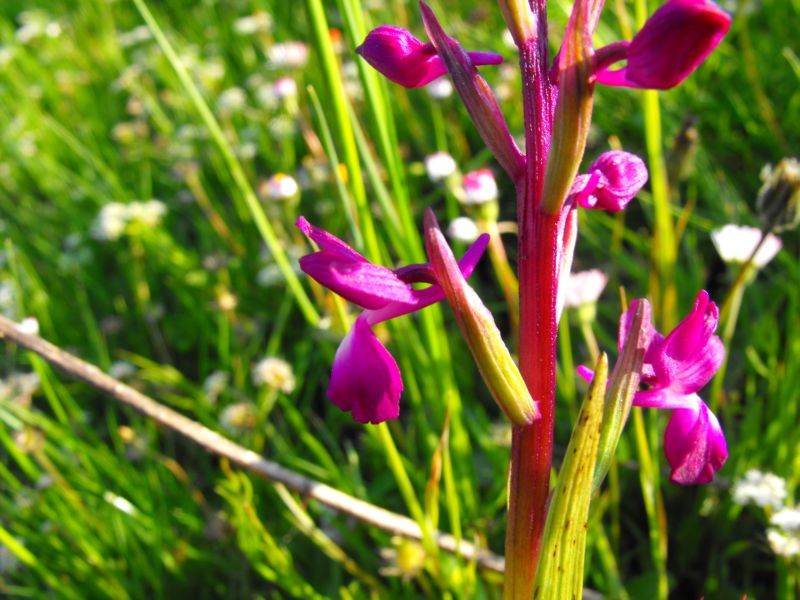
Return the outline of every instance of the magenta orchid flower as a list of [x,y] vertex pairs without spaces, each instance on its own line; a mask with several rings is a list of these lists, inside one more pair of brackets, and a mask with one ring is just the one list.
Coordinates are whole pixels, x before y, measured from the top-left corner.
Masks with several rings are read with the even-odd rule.
[[624,209],[627,205],[638,193],[647,181],[648,177],[648,171],[642,159],[635,155],[624,151],[610,151],[602,154],[589,166],[588,173],[577,177],[571,191],[578,205],[585,208],[612,211],[619,211]]
[[[370,328],[375,324],[419,310],[446,298],[429,264],[412,265],[393,270],[370,262],[343,241],[324,230],[313,226],[301,216],[296,224],[304,234],[321,247],[321,251],[300,258],[300,268],[320,284],[365,309],[358,317],[338,348],[334,360],[327,397],[344,412],[351,412],[354,420],[363,423],[379,423],[399,416],[399,399],[403,389],[402,378],[396,362]],[[459,267],[464,277],[469,277],[488,244],[488,234],[478,237],[459,262]],[[413,289],[412,283],[427,283],[432,285],[422,289]]]
[[[702,291],[698,294],[693,310],[665,337],[655,330],[649,321],[644,324],[645,336],[649,341],[644,360],[640,383],[649,387],[634,394],[633,404],[639,407],[669,409],[673,411],[664,433],[664,451],[671,468],[671,482],[685,485],[710,483],[715,472],[723,466],[728,456],[725,437],[718,420],[697,394],[711,379],[722,363],[725,352],[720,338],[714,334],[719,316],[717,305],[709,300],[708,292]],[[636,300],[620,319],[619,344],[620,351],[629,335],[638,303],[647,300]],[[581,366],[578,371],[585,378],[591,381],[592,371]]]
[[[369,32],[363,43],[356,50],[369,64],[389,79],[405,87],[412,88],[423,86],[448,73],[446,65],[431,43],[424,44],[405,29],[390,25],[383,25]],[[485,52],[469,52],[468,56],[474,66],[500,64],[503,60],[501,55]]]
[[[604,85],[651,89],[669,89],[681,83],[693,72],[718,45],[729,29],[731,21],[730,15],[710,0],[668,0],[648,19],[643,27],[630,42],[618,42],[598,50],[597,61],[596,81]],[[612,71],[607,67],[622,60],[627,60],[626,66]]]

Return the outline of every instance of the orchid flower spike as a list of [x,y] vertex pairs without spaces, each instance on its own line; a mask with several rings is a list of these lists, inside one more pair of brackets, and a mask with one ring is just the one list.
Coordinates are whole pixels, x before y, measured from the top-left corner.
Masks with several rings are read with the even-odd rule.
[[[369,64],[389,79],[407,88],[421,87],[444,75],[449,71],[431,43],[424,44],[405,29],[390,25],[383,25],[369,32],[363,43],[356,50]],[[502,56],[493,53],[481,52],[469,52],[468,56],[474,66],[500,64],[503,60]]]
[[[437,281],[430,265],[411,265],[394,270],[371,263],[343,241],[324,230],[313,226],[301,216],[297,223],[298,228],[322,249],[299,260],[301,269],[323,286],[365,309],[357,318],[353,326],[342,341],[335,355],[328,393],[329,399],[343,411],[351,412],[354,420],[363,423],[379,423],[399,416],[399,399],[403,389],[402,379],[396,361],[371,330],[372,326],[383,321],[414,312],[444,299],[445,295]],[[484,234],[475,241],[459,262],[459,268],[464,277],[469,277],[488,244],[488,235]],[[413,289],[412,283],[427,283],[432,285],[422,289]]]
[[[670,479],[674,483],[686,485],[707,483],[711,481],[715,472],[722,467],[728,456],[725,438],[718,420],[697,394],[711,379],[722,363],[725,352],[720,338],[714,334],[718,321],[719,313],[716,304],[711,302],[706,291],[700,291],[692,311],[665,338],[648,323],[644,325],[650,332],[650,342],[645,354],[641,383],[649,387],[635,394],[633,404],[640,407],[661,408],[673,410],[664,435],[665,454],[672,470]],[[636,300],[623,316],[620,325],[619,345],[621,349],[629,334],[637,303],[647,300]]]
[[[693,72],[718,45],[729,29],[731,21],[731,16],[711,0],[667,0],[646,22],[643,27],[630,42],[616,42],[597,51],[596,81],[604,85],[650,89],[669,89],[681,83]],[[627,59],[627,66],[611,71],[610,65]]]

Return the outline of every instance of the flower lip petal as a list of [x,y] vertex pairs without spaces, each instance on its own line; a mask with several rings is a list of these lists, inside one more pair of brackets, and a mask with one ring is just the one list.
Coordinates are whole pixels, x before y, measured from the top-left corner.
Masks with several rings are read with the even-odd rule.
[[378,423],[399,417],[399,399],[403,389],[403,385],[399,369],[395,360],[377,338],[362,315],[355,323],[336,351],[328,394],[329,399],[343,411],[351,412],[354,420],[361,423]]
[[698,402],[695,406],[674,411],[666,428],[664,438],[665,454],[672,469],[670,480],[674,483],[685,485],[705,484],[711,481],[716,471],[722,468],[728,456],[726,442],[717,418],[700,399],[695,396]]

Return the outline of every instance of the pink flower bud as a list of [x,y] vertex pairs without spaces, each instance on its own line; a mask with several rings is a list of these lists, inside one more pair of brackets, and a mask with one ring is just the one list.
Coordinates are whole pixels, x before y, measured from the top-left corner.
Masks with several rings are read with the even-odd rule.
[[[356,50],[370,65],[392,81],[409,88],[421,87],[447,73],[447,68],[431,43],[424,44],[407,30],[396,26],[382,25],[369,33],[362,44]],[[474,65],[498,64],[502,62],[502,56],[492,53],[470,52],[469,57]]]
[[710,0],[668,0],[652,15],[626,48],[617,43],[607,47],[612,61],[627,58],[627,66],[613,71],[601,68],[610,62],[604,59],[604,48],[598,52],[598,65],[601,69],[596,75],[598,82],[607,85],[651,89],[668,89],[677,85],[687,78],[717,46],[730,28],[731,16]]
[[576,195],[578,205],[585,208],[618,211],[624,209],[627,205],[636,195],[648,179],[648,173],[643,161],[636,155],[621,151],[609,151],[601,155],[589,167],[588,174],[579,176],[573,186],[572,193]]

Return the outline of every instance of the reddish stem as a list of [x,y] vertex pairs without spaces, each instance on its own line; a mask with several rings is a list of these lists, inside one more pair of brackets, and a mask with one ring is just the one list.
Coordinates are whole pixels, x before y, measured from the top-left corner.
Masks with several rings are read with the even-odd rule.
[[541,212],[541,193],[550,141],[554,100],[548,69],[546,19],[543,3],[538,3],[538,36],[521,45],[520,50],[526,130],[526,170],[524,180],[517,182],[519,235],[520,345],[520,368],[531,395],[539,404],[541,418],[528,426],[514,428],[511,449],[506,544],[506,572],[504,595],[505,600],[531,597],[546,516],[546,506],[549,490],[552,455],[555,400],[557,259],[559,217]]

